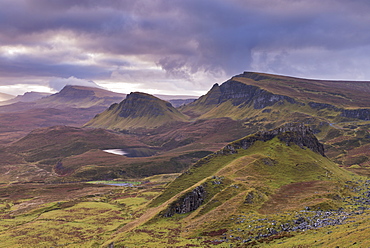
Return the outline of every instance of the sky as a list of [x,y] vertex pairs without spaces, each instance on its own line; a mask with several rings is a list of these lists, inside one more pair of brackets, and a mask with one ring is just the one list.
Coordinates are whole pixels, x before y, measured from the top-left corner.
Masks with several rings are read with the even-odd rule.
[[67,84],[101,87],[113,91],[127,93],[138,91],[154,94],[195,95],[204,94],[215,83],[221,83],[235,75],[248,71],[252,71],[316,79],[351,80],[370,80],[370,1],[364,0],[103,0],[0,0],[0,92],[16,95],[29,91],[57,92]]

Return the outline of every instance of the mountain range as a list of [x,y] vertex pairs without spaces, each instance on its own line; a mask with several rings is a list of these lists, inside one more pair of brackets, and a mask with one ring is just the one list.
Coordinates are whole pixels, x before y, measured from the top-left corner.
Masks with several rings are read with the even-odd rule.
[[[0,155],[0,182],[8,185],[0,195],[23,209],[19,214],[4,202],[4,216],[15,216],[18,222],[47,227],[42,221],[62,221],[69,228],[72,212],[84,209],[99,216],[106,223],[104,212],[93,212],[103,208],[115,217],[114,228],[107,230],[94,220],[96,227],[81,227],[81,235],[87,235],[87,230],[95,229],[99,236],[90,237],[91,242],[71,236],[78,243],[69,244],[90,247],[124,246],[141,247],[137,244],[150,244],[156,247],[176,246],[181,247],[223,247],[233,245],[237,247],[263,246],[270,247],[351,246],[355,237],[360,248],[370,245],[352,225],[348,224],[352,232],[345,235],[348,222],[364,230],[369,227],[368,220],[370,206],[370,183],[367,179],[370,174],[370,98],[370,82],[314,80],[245,71],[221,84],[216,84],[204,95],[197,99],[182,97],[155,96],[140,92],[135,92],[125,95],[101,89],[78,86],[67,86],[58,93],[26,102],[17,102],[0,107]],[[77,189],[96,193],[97,187],[81,183],[93,180],[114,180],[141,181],[141,187],[116,190],[100,185],[102,193],[77,194],[72,200],[65,195],[39,201],[33,197],[12,195],[24,185],[32,185],[32,190],[43,190],[44,183],[50,192],[55,187],[66,188],[66,192],[73,192],[72,185]],[[70,236],[61,235],[64,244],[49,235],[45,244],[52,246],[67,244]],[[15,232],[25,233],[27,225],[13,223],[19,226],[13,230],[5,228],[16,238]],[[10,246],[20,241],[4,239],[9,233],[0,231],[0,240]],[[22,212],[28,213],[36,222],[28,222]],[[90,216],[80,222],[91,226]]]
[[[47,127],[68,137],[70,131],[83,126],[80,132],[82,136],[89,135],[84,130],[88,128],[98,128],[111,130],[114,135],[129,135],[131,140],[135,140],[140,143],[141,150],[145,149],[150,156],[137,159],[142,165],[158,157],[158,163],[152,163],[153,167],[168,165],[166,172],[179,172],[191,164],[187,162],[179,167],[177,163],[169,163],[172,157],[189,156],[185,154],[195,154],[199,151],[209,153],[219,149],[227,143],[258,131],[266,131],[288,123],[299,122],[309,125],[315,134],[324,144],[328,156],[342,166],[349,167],[356,165],[354,170],[366,170],[370,160],[367,149],[370,145],[367,124],[370,119],[370,109],[363,107],[370,103],[365,94],[369,89],[365,82],[349,82],[319,81],[247,72],[236,76],[220,85],[215,84],[207,94],[188,104],[175,108],[170,103],[148,94],[137,92],[126,95],[111,92],[101,89],[78,86],[67,86],[58,93],[27,103],[28,109],[18,112],[13,109],[26,103],[16,103],[1,107],[9,113],[4,113],[1,121],[8,136],[4,136],[4,143],[25,135],[23,139],[9,144],[5,150],[25,160],[26,156],[17,154],[18,145],[26,139],[31,139],[35,143],[39,143],[38,139],[47,140],[50,132],[33,132],[25,137],[26,133],[40,127]],[[78,149],[72,152],[61,151],[57,143],[48,146],[48,155],[40,157],[30,149],[27,156],[35,157],[34,162],[46,164],[53,169],[59,159],[67,164],[77,156],[83,156],[84,162],[79,162],[79,167],[93,162],[88,157],[95,159],[96,148],[104,149],[102,137],[102,144],[97,146],[84,145],[92,149]],[[131,172],[132,176],[150,176],[158,172],[146,169],[146,174]],[[70,147],[79,147],[76,138],[67,139]],[[51,127],[58,124],[66,125],[65,129]],[[141,168],[136,162],[130,161],[135,168]],[[117,161],[125,160],[124,158],[115,156]],[[111,166],[116,167],[118,162],[113,162]],[[347,87],[353,83],[352,91]],[[118,167],[108,170],[119,171]],[[138,149],[137,144],[130,149]],[[347,99],[341,103],[338,99]],[[25,117],[28,121],[26,126],[24,121]],[[116,145],[118,148],[129,147]],[[327,103],[328,99],[332,100],[331,104]],[[90,154],[86,159],[84,153]],[[113,177],[119,176],[116,171]],[[354,108],[355,103],[358,107]]]

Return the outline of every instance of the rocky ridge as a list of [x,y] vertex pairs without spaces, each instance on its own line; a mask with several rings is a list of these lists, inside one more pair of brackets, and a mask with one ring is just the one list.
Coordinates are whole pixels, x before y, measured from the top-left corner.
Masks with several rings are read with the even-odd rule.
[[340,112],[340,116],[348,118],[350,118],[362,120],[370,120],[370,109],[345,109],[336,107],[330,104],[321,103],[313,102],[309,102],[308,104],[311,108],[320,110],[325,109],[331,110],[333,111]]
[[247,149],[251,146],[257,141],[267,141],[272,139],[277,136],[279,140],[285,142],[286,145],[295,144],[302,148],[306,147],[311,150],[324,156],[325,156],[323,143],[322,145],[315,136],[312,130],[307,126],[301,123],[290,123],[283,126],[269,131],[263,132],[259,132],[253,135],[248,136],[231,143],[226,146],[217,153],[222,154],[228,154],[237,153],[236,149]]

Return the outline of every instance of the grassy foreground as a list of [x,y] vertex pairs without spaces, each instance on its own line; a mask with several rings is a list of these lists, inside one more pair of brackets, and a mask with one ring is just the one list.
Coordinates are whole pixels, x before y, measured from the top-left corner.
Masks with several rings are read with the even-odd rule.
[[[356,197],[360,197],[370,190],[364,181],[353,181],[347,184],[349,198],[343,203],[343,212],[336,212],[328,219],[340,216],[346,217],[340,225],[332,225],[310,230],[299,230],[277,234],[266,238],[245,242],[252,236],[263,234],[267,228],[272,228],[285,223],[290,223],[303,216],[308,219],[319,212],[311,210],[299,211],[292,209],[277,212],[270,208],[270,213],[264,213],[256,210],[232,212],[235,205],[229,202],[237,203],[245,199],[239,194],[234,194],[229,186],[222,197],[231,197],[231,201],[217,207],[215,211],[210,211],[214,206],[207,205],[201,210],[186,214],[176,215],[170,218],[156,218],[148,222],[138,223],[128,228],[135,221],[146,214],[156,213],[152,208],[148,208],[147,204],[164,190],[164,185],[179,175],[174,174],[151,177],[149,183],[138,187],[121,187],[105,185],[83,184],[33,185],[3,185],[0,189],[1,196],[0,247],[106,247],[113,242],[115,247],[232,247],[276,247],[368,247],[367,231],[370,226],[370,210],[359,210],[367,204],[359,203]],[[204,215],[207,218],[197,218]],[[208,211],[207,216],[203,214]]]
[[[219,152],[202,159],[185,173],[152,176],[136,182],[145,182],[132,187],[105,185],[112,182],[41,184],[32,183],[18,184],[3,184],[0,188],[0,247],[108,247],[114,245],[114,247],[338,247],[366,247],[370,245],[366,235],[369,226],[370,202],[370,181],[341,168],[327,158],[310,150],[293,145],[286,145],[276,137],[266,142],[256,141],[248,150],[240,149],[231,154]],[[170,205],[201,184],[207,193],[201,206],[194,211],[169,217],[161,216]]]

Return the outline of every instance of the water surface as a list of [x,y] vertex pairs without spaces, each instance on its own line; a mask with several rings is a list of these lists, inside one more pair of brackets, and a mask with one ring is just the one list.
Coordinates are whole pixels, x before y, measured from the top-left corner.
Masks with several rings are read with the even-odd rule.
[[118,155],[124,155],[128,154],[128,153],[121,149],[105,149],[107,150],[102,150],[105,152]]

